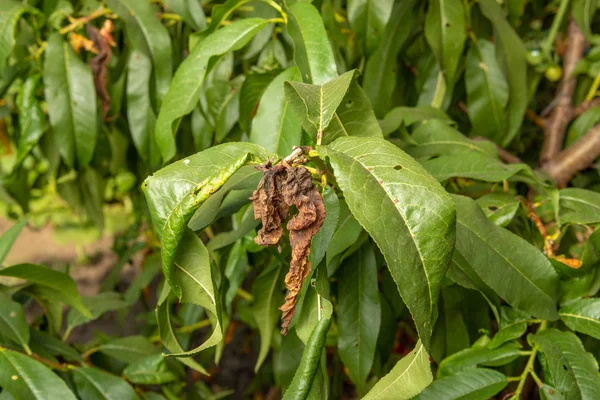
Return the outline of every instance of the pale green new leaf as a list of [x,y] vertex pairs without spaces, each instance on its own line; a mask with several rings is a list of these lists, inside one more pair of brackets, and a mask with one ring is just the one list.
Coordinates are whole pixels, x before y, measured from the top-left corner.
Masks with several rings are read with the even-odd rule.
[[392,371],[378,381],[362,400],[403,400],[411,399],[425,389],[433,380],[430,364],[429,357],[424,345],[419,341],[411,352],[399,361],[397,362]]
[[596,298],[590,298],[586,299],[581,299],[571,303],[561,308],[559,312],[561,319],[571,329],[578,332],[584,333],[600,340],[600,299]]
[[205,78],[210,69],[209,61],[212,57],[222,55],[240,49],[250,41],[253,36],[267,24],[266,20],[258,18],[250,18],[237,21],[215,32],[193,49],[192,53],[184,60],[177,70],[165,98],[156,122],[156,139],[164,162],[171,160],[176,154],[175,134],[182,117],[191,112],[197,105]]
[[457,213],[457,227],[456,250],[460,252],[477,275],[502,298],[512,306],[528,312],[539,318],[554,320],[558,318],[557,308],[559,278],[553,267],[543,253],[525,240],[489,221],[477,203],[472,199],[462,196],[453,195]]
[[[455,225],[455,209],[446,191],[418,163],[397,147],[383,139],[347,137],[338,139],[330,145],[318,147],[318,151],[330,161],[339,186],[353,215],[370,234],[381,249],[399,291],[413,316],[422,342],[428,347],[436,315],[440,286],[451,258],[454,245]],[[406,280],[406,276],[411,276],[410,282]]]
[[580,340],[574,333],[560,331],[556,329],[548,329],[529,336],[528,340],[534,343],[543,354],[546,365],[546,382],[565,394],[566,399],[595,399],[600,391],[600,375],[598,371],[598,363],[592,354],[587,352]]

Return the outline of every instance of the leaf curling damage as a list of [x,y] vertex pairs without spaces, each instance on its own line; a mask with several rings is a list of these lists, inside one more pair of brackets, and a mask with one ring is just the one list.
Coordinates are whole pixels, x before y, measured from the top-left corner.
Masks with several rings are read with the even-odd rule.
[[291,166],[285,161],[275,165],[268,162],[256,168],[264,172],[264,176],[250,199],[253,201],[255,219],[261,220],[262,226],[255,239],[256,243],[263,246],[271,246],[278,245],[283,234],[282,223],[290,216],[290,207],[295,206],[298,212],[287,222],[292,253],[290,268],[285,278],[285,284],[288,291],[284,304],[279,308],[282,312],[282,323],[281,334],[286,335],[291,321],[295,313],[296,302],[304,280],[312,270],[308,259],[312,237],[319,231],[325,218],[325,210],[321,195],[313,183],[311,173],[305,168],[301,166]]
[[97,51],[97,55],[90,60],[90,65],[93,75],[94,83],[97,94],[101,102],[101,106],[104,120],[109,121],[108,113],[110,109],[110,95],[107,88],[107,83],[108,65],[110,61],[112,53],[111,47],[116,45],[112,37],[113,26],[112,21],[106,20],[102,28],[98,29],[92,25],[88,23],[85,28]]

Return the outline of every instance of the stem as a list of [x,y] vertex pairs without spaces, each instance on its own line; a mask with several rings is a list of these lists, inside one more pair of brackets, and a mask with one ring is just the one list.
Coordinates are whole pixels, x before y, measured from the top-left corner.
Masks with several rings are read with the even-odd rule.
[[175,330],[179,333],[189,333],[194,331],[205,327],[210,325],[210,319],[206,319],[193,324],[181,327]]
[[[519,400],[520,396],[522,393],[525,384],[530,373],[535,374],[534,368],[535,361],[537,354],[538,350],[534,347],[529,358],[521,376],[519,383],[515,392],[511,399]],[[539,327],[538,332],[546,329],[547,321],[543,321]],[[534,378],[536,382],[540,381],[536,374]]]
[[600,85],[600,73],[598,73],[595,78],[590,89],[587,94],[585,100],[585,102],[590,102],[595,96],[598,89]]
[[263,0],[264,2],[268,4],[275,9],[281,14],[282,18],[282,22],[287,25],[288,19],[287,13],[284,12],[281,6],[274,1],[272,0]]
[[238,288],[236,292],[237,295],[246,300],[253,302],[254,300],[253,296],[242,288]]
[[97,347],[93,347],[88,350],[89,351],[84,352],[81,356],[83,359],[87,361],[90,356],[95,353],[101,348]]
[[65,34],[74,30],[76,30],[82,27],[87,23],[94,19],[110,14],[112,12],[106,8],[101,8],[97,10],[86,16],[75,19],[67,26],[59,30],[60,34]]
[[555,16],[548,36],[544,42],[541,47],[542,51],[548,61],[550,58],[550,50],[554,43],[557,34],[568,7],[569,0],[561,0],[560,6],[558,11]]

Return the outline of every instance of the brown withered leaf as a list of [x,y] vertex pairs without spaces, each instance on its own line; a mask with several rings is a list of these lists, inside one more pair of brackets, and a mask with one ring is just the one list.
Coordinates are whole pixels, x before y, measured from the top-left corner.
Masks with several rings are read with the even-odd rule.
[[108,113],[110,109],[110,96],[107,89],[107,81],[108,65],[110,61],[112,53],[111,46],[114,42],[110,34],[112,30],[112,22],[108,19],[101,30],[88,23],[86,29],[89,36],[98,52],[96,56],[90,60],[90,65],[92,72],[97,95],[101,102],[101,106],[104,120],[109,121]]
[[313,183],[311,174],[306,168],[299,166],[293,167],[284,162],[273,166],[269,162],[257,168],[263,171],[264,175],[252,197],[256,219],[261,219],[263,226],[254,241],[264,246],[270,246],[278,244],[283,233],[281,224],[289,215],[289,210],[292,205],[299,211],[287,223],[292,251],[292,257],[289,270],[285,278],[285,284],[288,291],[285,303],[279,308],[282,312],[282,335],[287,334],[289,325],[295,313],[296,302],[304,280],[310,272],[311,266],[308,259],[312,237],[318,232],[325,218],[325,210],[321,195]]

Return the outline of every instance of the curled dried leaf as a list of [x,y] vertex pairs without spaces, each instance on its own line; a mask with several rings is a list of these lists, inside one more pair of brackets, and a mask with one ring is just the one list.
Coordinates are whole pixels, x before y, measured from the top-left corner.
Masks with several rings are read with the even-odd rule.
[[110,96],[107,89],[107,81],[108,65],[110,61],[112,53],[111,46],[114,42],[110,33],[112,30],[112,21],[107,27],[106,23],[101,30],[88,23],[86,29],[89,36],[98,52],[96,56],[90,60],[90,65],[93,75],[94,83],[97,95],[101,101],[103,117],[105,121],[109,121],[108,113],[110,109]]
[[282,334],[287,334],[288,328],[295,312],[296,302],[304,280],[310,272],[311,268],[308,259],[312,237],[318,232],[325,218],[325,210],[321,195],[313,183],[311,173],[305,168],[300,166],[294,167],[284,162],[274,166],[269,162],[257,168],[263,171],[264,175],[252,197],[254,208],[255,218],[262,221],[263,226],[255,239],[256,243],[265,246],[278,245],[284,230],[280,224],[288,218],[290,207],[294,205],[298,212],[287,223],[292,251],[292,257],[289,270],[285,278],[285,284],[288,291],[285,303],[281,306],[282,316]]

